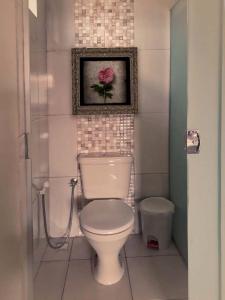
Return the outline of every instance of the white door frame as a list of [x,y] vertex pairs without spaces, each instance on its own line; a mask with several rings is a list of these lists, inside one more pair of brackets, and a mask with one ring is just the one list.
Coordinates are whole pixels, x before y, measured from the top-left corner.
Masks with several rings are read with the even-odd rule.
[[188,129],[200,129],[201,145],[200,154],[196,155],[188,155],[188,228],[189,276],[189,300],[216,300],[220,299],[220,138],[219,134],[220,130],[221,86],[220,87],[221,75],[221,8],[223,0],[188,0],[188,123]]
[[[23,85],[24,93],[24,108],[25,134],[27,138],[27,143],[31,143],[30,142],[29,136],[31,132],[30,109],[30,49],[29,26],[29,7],[28,0],[20,0],[23,7],[22,15],[23,23],[23,64],[24,86]],[[33,286],[33,227],[32,202],[32,189],[31,180],[32,176],[31,171],[31,159],[27,157],[25,158],[26,166],[26,216],[27,238],[27,284],[27,299],[32,300],[34,296]],[[30,144],[28,144],[28,153],[30,149]]]

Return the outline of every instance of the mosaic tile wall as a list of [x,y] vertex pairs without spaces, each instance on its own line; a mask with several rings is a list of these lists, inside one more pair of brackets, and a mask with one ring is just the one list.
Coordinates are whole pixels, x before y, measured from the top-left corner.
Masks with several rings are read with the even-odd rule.
[[[93,0],[87,1],[79,0],[75,0],[75,47],[130,47],[134,45],[134,5],[133,0]],[[102,153],[115,152],[123,154],[133,154],[134,150],[134,115],[91,115],[89,116],[77,116],[77,125],[78,143],[77,148],[79,153],[102,152]],[[132,171],[130,186],[128,198],[125,201],[134,208],[134,169]]]
[[79,0],[75,0],[75,47],[126,47],[133,46],[134,42],[134,0],[93,0],[87,1]]

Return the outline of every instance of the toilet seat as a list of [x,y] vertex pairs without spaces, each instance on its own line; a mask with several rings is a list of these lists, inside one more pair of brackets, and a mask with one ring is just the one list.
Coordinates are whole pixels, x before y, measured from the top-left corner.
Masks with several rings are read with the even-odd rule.
[[108,199],[102,200],[95,200],[86,205],[81,212],[80,217],[81,227],[87,231],[91,232],[91,233],[103,235],[116,234],[126,230],[133,225],[134,221],[134,217],[132,209],[126,204],[122,200],[114,199]]

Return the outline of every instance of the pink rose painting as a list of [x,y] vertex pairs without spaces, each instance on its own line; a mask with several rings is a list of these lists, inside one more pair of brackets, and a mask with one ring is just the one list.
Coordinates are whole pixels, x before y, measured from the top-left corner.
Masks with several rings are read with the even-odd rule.
[[111,99],[113,95],[111,91],[113,90],[113,81],[115,77],[115,75],[113,69],[110,67],[109,67],[99,71],[98,76],[99,82],[98,84],[94,84],[90,87],[94,89],[94,91],[98,93],[99,95],[100,96],[104,98],[104,103],[105,103],[107,98],[109,98]]

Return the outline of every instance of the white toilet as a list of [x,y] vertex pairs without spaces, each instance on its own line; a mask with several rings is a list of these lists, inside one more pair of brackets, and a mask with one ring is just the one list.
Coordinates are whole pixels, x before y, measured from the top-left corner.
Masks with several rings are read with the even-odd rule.
[[134,216],[131,208],[122,201],[127,197],[129,189],[130,177],[132,160],[132,156],[121,156],[117,154],[108,154],[103,156],[103,154],[91,154],[87,155],[81,154],[78,158],[80,167],[83,193],[86,199],[93,199],[93,201],[86,205],[81,212],[80,217],[81,230],[97,254],[97,263],[94,269],[94,277],[100,284],[109,285],[116,283],[122,278],[124,272],[124,268],[120,260],[119,255],[121,249],[125,243],[129,235],[132,231],[134,222]]

